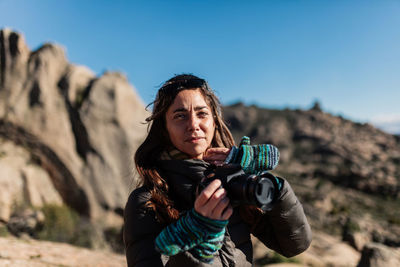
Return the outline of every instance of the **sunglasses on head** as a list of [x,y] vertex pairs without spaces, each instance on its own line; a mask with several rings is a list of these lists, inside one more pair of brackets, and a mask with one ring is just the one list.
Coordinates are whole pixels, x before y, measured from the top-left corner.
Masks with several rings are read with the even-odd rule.
[[195,88],[206,88],[208,91],[208,86],[206,81],[204,79],[196,78],[193,78],[189,79],[181,79],[168,82],[165,83],[160,90],[161,91],[165,92],[169,92],[173,90],[177,90]]

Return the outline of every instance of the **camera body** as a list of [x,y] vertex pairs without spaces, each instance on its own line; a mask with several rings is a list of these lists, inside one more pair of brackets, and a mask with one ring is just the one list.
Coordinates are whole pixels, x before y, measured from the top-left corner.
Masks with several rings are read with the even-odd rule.
[[228,197],[232,206],[237,206],[242,204],[247,205],[253,205],[265,211],[270,210],[276,197],[275,197],[278,192],[277,182],[275,176],[265,171],[257,175],[251,174],[247,174],[244,172],[239,164],[226,164],[219,166],[213,166],[215,167],[205,173],[208,178],[203,179],[197,187],[197,193],[201,192],[206,187],[214,180],[217,179],[221,180],[221,187],[225,188]]

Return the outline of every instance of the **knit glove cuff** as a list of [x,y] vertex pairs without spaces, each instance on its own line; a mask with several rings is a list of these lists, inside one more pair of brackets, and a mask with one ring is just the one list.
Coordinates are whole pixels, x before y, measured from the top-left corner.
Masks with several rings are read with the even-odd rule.
[[243,170],[247,174],[255,174],[261,172],[261,171],[272,170],[278,165],[279,159],[279,150],[274,146],[270,144],[250,145],[250,138],[246,136],[243,136],[241,141],[239,147],[232,147],[231,151],[225,161],[225,163],[229,163],[240,164]]
[[198,213],[193,209],[193,215],[203,224],[207,227],[208,231],[207,237],[205,238],[203,242],[196,246],[192,249],[190,251],[195,258],[202,262],[209,263],[213,261],[214,256],[217,252],[222,246],[227,224],[229,220],[215,220],[205,217]]
[[194,222],[198,224],[198,227],[203,229],[207,232],[206,236],[212,236],[219,233],[224,230],[229,221],[227,220],[217,220],[208,218],[195,211],[194,207],[190,212],[190,214],[193,218]]
[[193,256],[201,262],[210,263],[213,261],[214,257],[217,253],[217,251],[221,249],[223,244],[224,235],[222,235],[218,237],[208,241],[202,243],[196,246],[192,249],[190,251]]
[[228,223],[228,220],[215,220],[207,218],[198,213],[193,209],[189,211],[177,221],[169,225],[160,232],[155,241],[155,246],[156,250],[163,254],[170,256],[175,255],[183,251],[187,251],[200,244],[208,240],[213,240],[223,237],[225,233],[225,227]]

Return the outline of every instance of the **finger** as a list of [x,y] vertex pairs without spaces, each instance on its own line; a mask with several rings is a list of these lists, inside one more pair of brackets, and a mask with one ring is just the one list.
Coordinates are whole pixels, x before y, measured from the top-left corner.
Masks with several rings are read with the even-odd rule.
[[229,204],[229,198],[225,196],[225,197],[221,199],[214,209],[213,212],[213,216],[214,214],[215,218],[221,218],[224,211],[227,207]]
[[221,188],[214,192],[214,193],[209,199],[207,203],[204,205],[204,209],[206,209],[210,215],[212,215],[216,206],[218,205],[220,201],[226,197],[226,190],[223,188]]
[[224,161],[226,159],[227,155],[228,154],[213,154],[203,157],[204,160],[209,161],[216,161],[214,160]]
[[203,206],[207,203],[210,198],[214,193],[221,185],[221,181],[218,179],[216,179],[213,181],[200,193],[196,199],[195,204],[195,208],[197,212],[197,209]]
[[231,205],[228,205],[228,206],[222,214],[221,219],[222,220],[228,220],[231,216],[233,213],[233,209]]
[[201,214],[202,215],[209,218],[214,218],[213,213],[213,211],[215,207],[220,201],[222,199],[225,197],[226,197],[226,193],[225,189],[221,188],[214,192],[214,193],[208,200],[204,205],[196,205],[196,201],[195,204],[195,210]]
[[214,154],[223,154],[228,155],[230,151],[230,149],[229,148],[219,147],[217,148],[209,148],[206,152],[205,156],[207,157]]
[[228,153],[230,150],[230,148],[220,147],[215,147],[207,149],[207,153]]

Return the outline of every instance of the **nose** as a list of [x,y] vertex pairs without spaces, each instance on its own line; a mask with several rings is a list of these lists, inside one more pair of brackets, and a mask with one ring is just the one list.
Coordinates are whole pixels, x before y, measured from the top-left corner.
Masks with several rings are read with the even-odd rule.
[[200,122],[199,118],[196,116],[194,115],[196,114],[191,114],[188,120],[188,126],[187,124],[188,131],[195,131],[199,130],[199,126]]

